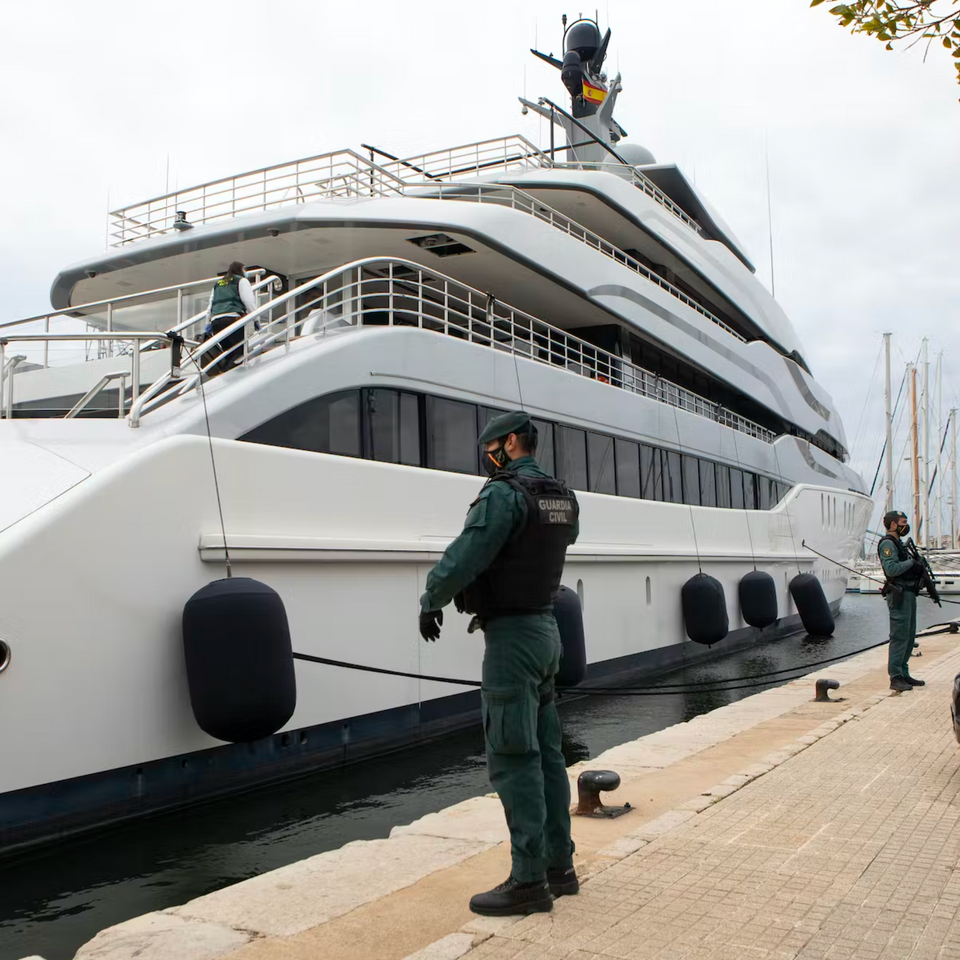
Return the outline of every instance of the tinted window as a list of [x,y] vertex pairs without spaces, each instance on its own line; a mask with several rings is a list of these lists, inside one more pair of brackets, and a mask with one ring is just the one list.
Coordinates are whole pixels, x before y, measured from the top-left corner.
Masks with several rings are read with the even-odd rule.
[[351,390],[313,399],[281,414],[239,438],[246,441],[311,451],[351,456],[361,456],[360,431],[360,390]]
[[[765,510],[769,510],[775,501],[775,484],[770,478],[759,476],[756,481],[759,504],[759,508]],[[771,493],[774,494],[773,499],[771,499]]]
[[663,490],[663,477],[661,455],[661,450],[641,443],[640,448],[642,495],[644,499],[661,501],[664,499]]
[[694,505],[700,505],[699,468],[698,458],[684,455],[682,461],[684,502]]
[[786,483],[778,483],[777,488],[778,502],[786,497],[790,490],[790,485]]
[[756,509],[756,490],[755,475],[744,470],[743,478],[744,505],[746,509]]
[[732,507],[738,509],[743,509],[745,505],[744,500],[744,478],[743,471],[735,468],[730,468],[731,486],[731,499]]
[[590,491],[608,494],[616,494],[614,454],[614,445],[613,438],[590,432],[587,436],[589,485]]
[[387,462],[420,465],[419,404],[416,395],[381,389],[365,390],[367,421],[367,445],[366,454],[369,458]]
[[455,472],[476,474],[478,470],[477,415],[476,407],[472,404],[432,397],[427,397],[426,422],[428,449],[428,467]]
[[621,496],[639,498],[641,494],[639,453],[638,444],[626,440],[616,439],[615,445],[617,493]]
[[715,466],[716,479],[717,507],[728,508],[732,506],[731,497],[731,492],[730,469],[727,465],[717,464]]
[[681,472],[681,457],[679,453],[662,451],[663,467],[663,479],[664,499],[669,502],[683,503]]
[[533,423],[538,430],[538,442],[536,458],[542,470],[551,475],[555,475],[556,468],[555,463],[554,430],[553,424],[546,421],[533,419]]
[[556,425],[555,431],[558,478],[564,481],[572,489],[587,490],[586,436],[583,430]]
[[712,507],[717,506],[716,476],[714,462],[706,460],[699,460],[699,467],[700,491],[700,505]]
[[400,393],[400,463],[418,466],[422,464],[420,425],[420,399],[416,394]]

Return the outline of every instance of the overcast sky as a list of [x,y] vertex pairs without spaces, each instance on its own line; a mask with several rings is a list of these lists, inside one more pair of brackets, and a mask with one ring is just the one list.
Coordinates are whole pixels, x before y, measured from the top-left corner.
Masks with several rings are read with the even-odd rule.
[[[560,14],[578,15],[582,8],[541,0],[413,6],[375,0],[352,4],[297,0],[155,3],[47,1],[6,5],[0,107],[2,198],[0,321],[48,310],[50,282],[61,267],[105,248],[106,210],[163,192],[253,168],[368,142],[402,154],[520,132],[541,143],[549,136],[540,119],[520,116],[517,94],[562,96],[558,73],[526,52],[535,42],[546,52],[561,50]],[[883,331],[894,332],[895,390],[904,360],[917,356],[921,335],[930,336],[931,360],[944,350],[944,407],[960,405],[960,239],[960,102],[951,59],[943,49],[889,53],[877,42],[842,31],[823,8],[809,9],[809,0],[605,0],[599,7],[600,26],[614,28],[607,69],[624,73],[616,117],[634,141],[650,148],[658,160],[678,162],[741,238],[764,284],[770,284],[764,154],[770,161],[776,294],[799,332],[810,367],[841,407],[855,467],[872,479],[882,437],[882,392],[878,380],[861,419]],[[908,494],[906,463],[898,487]]]

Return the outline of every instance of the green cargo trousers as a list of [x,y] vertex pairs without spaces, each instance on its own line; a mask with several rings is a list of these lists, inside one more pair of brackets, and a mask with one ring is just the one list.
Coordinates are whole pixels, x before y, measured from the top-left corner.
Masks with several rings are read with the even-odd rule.
[[889,610],[890,624],[890,637],[888,651],[888,673],[890,677],[905,677],[909,675],[909,662],[916,633],[916,620],[917,594],[910,590],[903,590],[900,606],[894,606],[896,596],[892,594],[886,598]]
[[481,695],[483,722],[489,780],[502,801],[511,838],[512,876],[523,883],[545,879],[546,869],[571,867],[574,847],[570,832],[570,792],[561,745],[561,726],[553,692],[561,648],[558,627],[552,613],[498,617],[486,625]]

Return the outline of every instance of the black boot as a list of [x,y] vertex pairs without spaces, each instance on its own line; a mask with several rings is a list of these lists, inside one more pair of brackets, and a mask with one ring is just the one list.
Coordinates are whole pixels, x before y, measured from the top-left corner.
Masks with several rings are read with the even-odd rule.
[[552,911],[553,900],[546,881],[522,882],[518,881],[511,875],[506,881],[489,891],[471,897],[469,907],[472,912],[485,916],[506,916]]
[[547,882],[551,893],[555,897],[578,894],[579,888],[579,883],[574,866],[563,868],[555,868],[547,870]]
[[903,678],[909,685],[914,686],[925,686],[925,681],[923,680],[914,678],[910,676],[904,676]]
[[898,676],[890,677],[890,689],[896,692],[905,692],[910,691],[913,689],[912,685],[903,678]]

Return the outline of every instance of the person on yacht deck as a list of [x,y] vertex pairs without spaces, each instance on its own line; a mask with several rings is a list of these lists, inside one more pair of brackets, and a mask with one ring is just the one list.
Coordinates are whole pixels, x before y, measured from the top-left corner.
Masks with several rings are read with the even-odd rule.
[[[207,307],[206,318],[209,323],[211,337],[215,336],[238,319],[256,309],[256,302],[251,285],[244,275],[244,264],[234,260],[213,287]],[[220,354],[227,354],[209,370],[211,376],[224,372],[242,361],[243,328],[241,327],[219,342]]]

